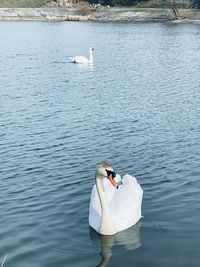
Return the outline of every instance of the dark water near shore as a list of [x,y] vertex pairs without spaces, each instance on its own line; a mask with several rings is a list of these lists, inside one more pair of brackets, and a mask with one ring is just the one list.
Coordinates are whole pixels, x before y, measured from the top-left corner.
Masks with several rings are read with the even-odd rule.
[[[38,22],[0,22],[0,197],[1,201],[0,232],[0,263],[7,252],[8,256],[4,267],[51,267],[135,266],[147,267],[186,266],[199,266],[200,226],[200,96],[199,70],[200,64],[200,27],[193,25],[147,24],[44,23]],[[113,237],[103,239],[88,227],[88,204],[96,166],[103,161],[109,161],[120,175],[128,173],[136,176],[144,191],[143,208],[144,218],[134,227]],[[94,59],[95,63],[94,67],[81,66],[68,64],[67,55],[87,55],[87,49],[91,46],[95,48]]]

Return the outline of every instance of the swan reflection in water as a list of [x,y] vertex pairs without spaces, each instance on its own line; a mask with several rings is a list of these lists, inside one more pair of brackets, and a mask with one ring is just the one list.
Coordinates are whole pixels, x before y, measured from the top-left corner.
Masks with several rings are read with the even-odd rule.
[[121,245],[125,247],[128,250],[134,250],[140,247],[141,245],[141,240],[140,236],[141,228],[141,222],[139,221],[138,223],[130,228],[129,228],[114,235],[109,235],[111,236],[105,235],[101,235],[99,234],[94,230],[90,227],[90,238],[96,247],[100,248],[101,250],[100,254],[102,258],[100,264],[96,267],[104,267],[108,265],[109,260],[112,255],[112,250],[113,246],[117,245]]

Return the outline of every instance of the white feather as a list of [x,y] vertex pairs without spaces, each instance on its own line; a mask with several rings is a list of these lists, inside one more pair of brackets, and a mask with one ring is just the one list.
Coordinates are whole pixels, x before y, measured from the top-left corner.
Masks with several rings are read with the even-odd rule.
[[83,64],[93,64],[93,50],[94,50],[93,48],[89,48],[89,57],[87,58],[83,56],[79,56],[69,57],[69,58],[72,63]]
[[[141,208],[143,192],[135,177],[129,176],[131,175],[126,174],[121,181],[122,183],[118,189],[114,188],[106,177],[103,179],[103,183],[110,214],[111,221],[116,233],[126,229],[137,223],[141,217]],[[100,228],[101,224],[102,215],[101,204],[96,184],[93,187],[90,200],[89,215],[89,223],[92,228],[94,228],[98,233]],[[120,176],[118,174],[117,179],[120,180]]]

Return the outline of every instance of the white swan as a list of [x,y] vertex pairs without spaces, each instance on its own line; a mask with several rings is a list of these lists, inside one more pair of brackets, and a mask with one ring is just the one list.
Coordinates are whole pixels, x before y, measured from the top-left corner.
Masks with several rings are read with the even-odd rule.
[[135,177],[133,177],[127,174],[123,177],[120,187],[115,180],[115,174],[111,165],[107,164],[102,164],[97,168],[96,175],[96,183],[93,187],[90,200],[89,215],[89,225],[99,233],[103,235],[111,235],[115,234],[132,226],[140,220],[141,216],[141,208],[143,192]]
[[85,64],[93,64],[93,52],[94,48],[89,48],[89,58],[83,57],[85,56],[81,56],[69,57],[69,59],[70,59],[72,63]]

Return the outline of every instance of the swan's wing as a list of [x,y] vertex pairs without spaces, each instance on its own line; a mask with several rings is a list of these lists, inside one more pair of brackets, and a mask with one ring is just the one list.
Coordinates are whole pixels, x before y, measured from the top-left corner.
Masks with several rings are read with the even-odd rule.
[[89,62],[89,61],[86,57],[80,56],[77,56],[73,57],[69,57],[70,60],[74,63],[84,64],[88,64]]
[[129,175],[125,175],[122,180],[122,185],[118,188],[120,189],[116,189],[115,194],[111,203],[111,205],[112,219],[117,229],[120,231],[129,227],[137,223],[141,217],[141,207],[142,201],[143,191],[137,181],[136,178]]

